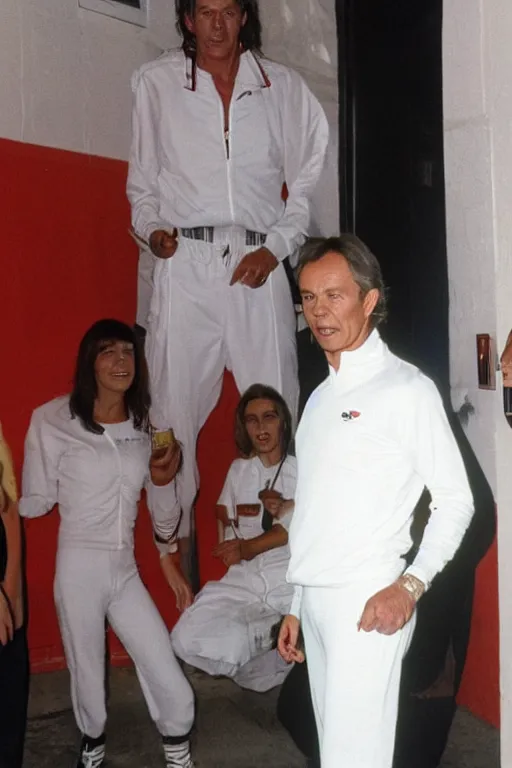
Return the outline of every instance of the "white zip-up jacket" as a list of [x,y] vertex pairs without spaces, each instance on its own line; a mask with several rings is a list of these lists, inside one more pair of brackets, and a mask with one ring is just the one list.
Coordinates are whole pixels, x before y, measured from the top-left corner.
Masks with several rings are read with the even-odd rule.
[[180,509],[174,493],[169,486],[159,488],[152,484],[149,477],[150,439],[147,434],[135,429],[131,420],[118,424],[104,425],[104,434],[95,434],[86,430],[78,419],[71,416],[68,396],[48,402],[34,411],[26,440],[20,507],[20,515],[29,518],[41,517],[58,504],[60,513],[59,546],[72,546],[110,550],[133,548],[133,533],[141,491],[145,486],[155,532],[159,539],[167,542],[173,538],[179,521]]
[[401,574],[405,566],[403,558],[412,545],[410,530],[413,512],[426,485],[432,496],[431,515],[415,560],[407,571],[418,578],[428,587],[434,577],[454,555],[472,518],[473,500],[461,456],[447,419],[439,393],[433,383],[416,368],[391,353],[376,330],[357,350],[342,353],[339,371],[330,370],[329,377],[314,391],[307,404],[296,435],[298,474],[295,510],[290,530],[291,559],[287,579],[297,586],[291,612],[299,617],[302,586],[336,586],[376,577],[389,584]]
[[[291,69],[248,52],[242,53],[230,108],[229,131],[225,133],[223,105],[210,74],[198,68],[194,85],[189,61],[181,50],[171,52],[142,67],[133,77],[132,86],[134,92],[133,137],[129,165],[127,193],[132,206],[132,223],[135,230],[146,242],[153,230],[210,226],[227,227],[234,225],[267,235],[266,247],[281,261],[303,243],[310,221],[309,199],[322,171],[328,140],[328,124],[322,108],[299,75]],[[289,190],[286,203],[281,199],[284,182]]]

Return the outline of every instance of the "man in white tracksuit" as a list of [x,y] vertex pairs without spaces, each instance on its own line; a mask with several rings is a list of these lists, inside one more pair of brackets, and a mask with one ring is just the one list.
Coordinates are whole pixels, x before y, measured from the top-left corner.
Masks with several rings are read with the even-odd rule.
[[[355,236],[312,241],[302,253],[299,281],[305,316],[330,365],[329,376],[309,398],[296,436],[298,479],[295,512],[290,531],[291,559],[287,579],[297,586],[290,614],[283,620],[278,647],[286,661],[302,660],[296,646],[300,624],[303,630],[323,768],[390,768],[392,764],[401,667],[414,627],[414,606],[457,549],[473,514],[473,503],[465,470],[436,388],[418,369],[392,354],[381,339],[376,327],[385,314],[385,297],[380,268],[374,256]],[[410,527],[414,508],[426,485],[431,495],[431,515],[420,549],[412,565],[405,570],[404,555],[411,547]]]
[[[183,514],[179,536],[189,536],[191,512],[198,485],[195,446],[198,433],[219,399],[224,368],[232,371],[240,392],[258,380],[282,392],[293,414],[297,409],[298,391],[294,311],[283,262],[304,240],[310,224],[309,199],[321,174],[328,138],[327,121],[320,105],[297,73],[260,56],[261,31],[256,0],[180,0],[177,4],[178,24],[184,38],[183,48],[142,67],[134,76],[133,142],[130,157],[127,193],[131,203],[133,230],[147,246],[154,259],[152,300],[148,322],[147,353],[152,386],[152,422],[157,428],[173,428],[183,447],[184,465],[176,481]],[[283,188],[286,183],[287,199],[284,203]]]

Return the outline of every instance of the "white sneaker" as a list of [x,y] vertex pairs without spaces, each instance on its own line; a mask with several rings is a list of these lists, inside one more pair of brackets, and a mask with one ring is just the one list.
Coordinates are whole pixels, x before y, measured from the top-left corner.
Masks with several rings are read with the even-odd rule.
[[191,758],[190,749],[190,743],[188,739],[175,744],[175,737],[163,737],[163,747],[166,764],[166,768],[194,768],[194,764]]
[[85,736],[82,739],[79,759],[77,764],[77,768],[101,768],[104,762],[105,754],[105,736],[103,735],[95,739]]

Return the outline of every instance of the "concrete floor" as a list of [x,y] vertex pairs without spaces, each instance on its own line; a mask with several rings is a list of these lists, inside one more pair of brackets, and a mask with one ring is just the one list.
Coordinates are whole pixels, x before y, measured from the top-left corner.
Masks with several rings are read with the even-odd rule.
[[[305,762],[275,718],[276,689],[264,695],[243,691],[227,679],[214,679],[195,671],[190,678],[197,694],[197,724],[194,740],[194,752],[197,768],[304,768]],[[66,672],[33,676],[24,768],[71,768],[75,765],[77,747],[79,740],[70,705],[68,676]],[[150,720],[133,669],[114,669],[111,673],[111,688],[108,736],[108,768],[155,768],[163,765],[159,738]],[[457,716],[442,768],[495,768],[499,767],[497,731],[461,710]]]

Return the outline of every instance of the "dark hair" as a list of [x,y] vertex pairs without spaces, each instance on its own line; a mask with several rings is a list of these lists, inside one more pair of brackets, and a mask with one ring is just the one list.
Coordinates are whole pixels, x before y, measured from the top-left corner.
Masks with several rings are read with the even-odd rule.
[[[239,39],[243,50],[253,50],[261,52],[262,42],[262,33],[258,2],[257,0],[235,0],[241,9],[242,13],[246,15],[246,21],[241,30]],[[175,0],[176,16],[176,25],[178,32],[183,39],[182,47],[186,55],[195,58],[196,52],[196,36],[187,28],[186,21],[186,17],[192,18],[195,12],[197,0]]]
[[281,424],[280,445],[282,458],[287,455],[292,436],[292,417],[289,409],[283,397],[272,387],[261,384],[255,384],[248,388],[241,398],[236,409],[235,416],[235,438],[236,444],[241,454],[245,457],[250,457],[254,449],[247,430],[245,422],[245,412],[248,404],[252,401],[259,399],[270,400],[275,404],[277,413]]
[[376,327],[387,318],[387,295],[379,262],[369,248],[356,236],[352,234],[343,234],[337,237],[323,238],[312,238],[302,247],[296,272],[297,280],[300,281],[300,274],[306,265],[318,261],[331,252],[338,254],[346,259],[354,280],[359,287],[363,298],[373,289],[377,289],[379,293],[379,298],[371,316],[372,327]]
[[136,429],[145,431],[149,430],[149,415],[150,399],[147,367],[142,347],[134,330],[126,324],[114,319],[103,319],[91,326],[80,342],[76,363],[72,393],[70,397],[70,409],[72,417],[78,417],[86,430],[101,435],[104,430],[94,419],[94,405],[97,394],[97,386],[95,372],[95,363],[101,344],[107,341],[123,341],[133,344],[135,369],[134,380],[124,396],[126,409]]

